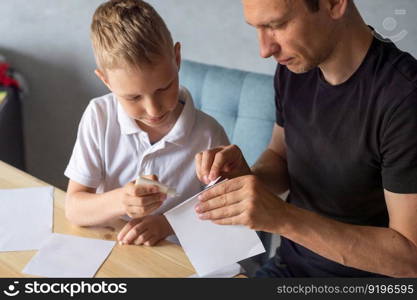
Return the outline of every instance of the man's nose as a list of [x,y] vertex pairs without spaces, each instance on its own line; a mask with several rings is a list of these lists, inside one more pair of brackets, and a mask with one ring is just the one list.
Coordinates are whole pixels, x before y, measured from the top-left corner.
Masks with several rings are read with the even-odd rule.
[[280,50],[280,47],[276,40],[272,30],[271,30],[267,28],[263,28],[258,30],[258,35],[260,51],[260,56],[264,58],[268,58]]

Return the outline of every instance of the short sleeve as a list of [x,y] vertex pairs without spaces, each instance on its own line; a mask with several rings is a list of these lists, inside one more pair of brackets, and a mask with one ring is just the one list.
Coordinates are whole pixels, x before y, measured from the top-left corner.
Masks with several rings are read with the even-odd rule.
[[394,193],[399,193],[406,194],[417,193],[417,89],[415,89],[394,111],[390,119],[381,141],[382,167],[382,179],[384,188]]
[[279,79],[280,69],[280,65],[278,65],[276,71],[274,78],[274,88],[275,94],[276,114],[276,122],[279,126],[284,127],[285,122],[283,114],[282,102],[282,98],[280,96]]
[[93,102],[90,102],[83,115],[79,125],[76,142],[68,165],[64,173],[68,178],[88,187],[97,188],[103,180],[103,167],[101,151],[100,152],[102,141],[102,132],[105,127],[103,124],[103,115]]

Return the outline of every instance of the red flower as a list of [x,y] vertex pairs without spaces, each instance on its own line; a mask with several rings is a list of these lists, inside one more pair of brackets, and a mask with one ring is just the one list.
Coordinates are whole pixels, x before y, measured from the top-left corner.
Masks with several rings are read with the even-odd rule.
[[19,83],[13,78],[8,75],[9,65],[6,63],[0,63],[0,85],[5,86],[14,86],[18,88],[19,88]]

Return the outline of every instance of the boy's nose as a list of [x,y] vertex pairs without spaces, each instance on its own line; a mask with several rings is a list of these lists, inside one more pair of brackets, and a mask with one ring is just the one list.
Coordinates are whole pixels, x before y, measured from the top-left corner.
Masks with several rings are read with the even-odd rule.
[[263,28],[258,30],[258,35],[260,51],[260,56],[264,58],[268,58],[273,55],[279,52],[280,48],[279,44],[277,42],[273,33],[270,29]]
[[160,116],[162,113],[162,106],[153,99],[150,99],[146,108],[147,115],[152,118],[156,117],[160,117]]

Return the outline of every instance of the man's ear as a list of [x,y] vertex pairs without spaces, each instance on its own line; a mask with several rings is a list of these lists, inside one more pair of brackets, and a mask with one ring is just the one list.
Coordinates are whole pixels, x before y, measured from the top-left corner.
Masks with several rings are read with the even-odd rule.
[[181,60],[181,44],[178,42],[176,42],[174,46],[174,50],[175,58],[178,69],[178,71],[180,70]]
[[111,89],[111,88],[106,76],[105,75],[101,70],[97,69],[96,68],[94,72],[98,78],[109,88],[110,91]]
[[328,11],[331,18],[335,20],[341,19],[342,17],[346,15],[346,13],[348,10],[350,3],[353,0],[326,0],[321,2],[321,3],[325,2],[325,6]]

